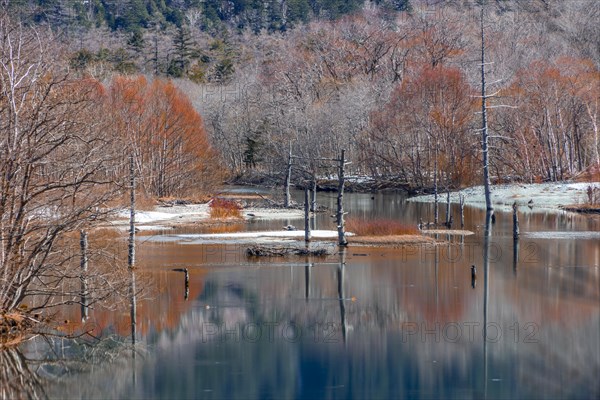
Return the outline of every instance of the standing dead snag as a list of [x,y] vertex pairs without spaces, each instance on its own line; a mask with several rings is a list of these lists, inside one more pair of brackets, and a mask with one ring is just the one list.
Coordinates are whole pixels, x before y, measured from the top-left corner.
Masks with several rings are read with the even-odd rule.
[[88,304],[88,285],[87,281],[88,267],[88,233],[84,230],[80,230],[80,237],[81,261],[80,263],[81,271],[81,320],[86,321],[89,315]]
[[515,201],[512,206],[513,212],[513,238],[514,240],[518,240],[520,232],[519,231],[519,226],[517,210],[517,204]]
[[491,187],[489,172],[489,153],[488,138],[487,103],[488,96],[486,90],[485,47],[484,24],[484,7],[482,3],[480,16],[481,34],[481,87],[482,107],[481,111],[482,115],[482,126],[481,130],[482,134],[481,138],[484,186],[486,206],[486,211],[492,211],[493,209],[491,198]]
[[128,266],[131,270],[135,265],[135,209],[136,205],[135,188],[136,185],[135,180],[135,173],[134,156],[130,154],[129,160],[130,190],[130,223],[128,249]]
[[460,226],[462,230],[464,227],[464,209],[465,199],[463,193],[459,194],[459,198],[460,214]]
[[438,187],[438,147],[436,142],[434,157],[434,223],[436,227],[439,222],[439,210]]
[[314,230],[317,229],[316,224],[317,201],[317,182],[316,177],[313,173],[312,182],[311,199],[310,210],[313,214],[312,223],[312,227],[310,227]]
[[308,247],[311,239],[310,222],[309,201],[309,191],[308,186],[306,186],[304,192],[305,192],[304,201],[304,211],[305,239],[305,243],[306,247]]
[[312,178],[311,182],[312,186],[311,195],[311,200],[310,211],[314,213],[315,212],[317,212],[317,181],[316,176],[313,175]]
[[446,212],[446,218],[445,225],[449,230],[451,227],[452,223],[451,208],[450,195],[450,191],[448,188],[447,193]]
[[338,174],[338,186],[337,207],[336,220],[337,224],[338,236],[338,246],[345,246],[348,244],[345,233],[344,214],[343,205],[343,201],[345,178],[344,169],[346,164],[345,159],[345,151],[343,148],[341,151],[341,155],[339,159]]
[[284,207],[286,208],[290,207],[291,202],[290,199],[290,189],[292,170],[292,157],[293,159],[292,150],[292,145],[290,141],[289,146],[289,150],[285,181],[284,184]]

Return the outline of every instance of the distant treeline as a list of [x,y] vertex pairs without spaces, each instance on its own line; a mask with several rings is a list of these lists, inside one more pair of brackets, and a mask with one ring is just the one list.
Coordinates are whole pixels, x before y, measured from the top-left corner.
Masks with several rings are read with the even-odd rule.
[[[203,29],[210,30],[224,23],[239,29],[249,28],[254,31],[265,29],[272,31],[284,31],[300,22],[307,22],[313,19],[335,19],[346,14],[355,12],[363,7],[366,0],[207,0],[38,0],[12,0],[8,5],[12,13],[19,15],[22,19],[32,21],[36,23],[47,22],[56,26],[98,28],[106,24],[110,29],[132,32],[150,28],[157,24],[172,24],[178,28],[188,24],[187,19],[192,15]],[[409,0],[377,0],[373,2],[382,5],[392,10],[406,10],[409,6]]]

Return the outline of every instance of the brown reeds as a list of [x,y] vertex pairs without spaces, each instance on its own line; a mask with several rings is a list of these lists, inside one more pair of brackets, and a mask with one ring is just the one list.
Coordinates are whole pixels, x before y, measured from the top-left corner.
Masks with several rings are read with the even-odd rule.
[[220,198],[215,198],[209,203],[210,213],[210,217],[214,219],[229,218],[241,218],[241,208],[236,201]]
[[409,235],[419,235],[419,231],[416,226],[406,224],[396,220],[388,219],[375,219],[369,220],[357,218],[349,218],[346,222],[346,230],[353,233],[358,236],[386,236]]

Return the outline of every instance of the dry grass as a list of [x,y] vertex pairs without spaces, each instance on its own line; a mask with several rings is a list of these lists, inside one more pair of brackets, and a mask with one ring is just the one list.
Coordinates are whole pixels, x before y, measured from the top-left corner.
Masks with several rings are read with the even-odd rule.
[[410,235],[419,235],[419,231],[416,226],[408,225],[395,220],[385,219],[366,220],[355,218],[348,218],[346,225],[347,231],[351,232],[358,236],[387,236]]
[[214,219],[229,218],[242,218],[241,207],[234,201],[221,198],[215,198],[209,203],[210,213],[210,217]]

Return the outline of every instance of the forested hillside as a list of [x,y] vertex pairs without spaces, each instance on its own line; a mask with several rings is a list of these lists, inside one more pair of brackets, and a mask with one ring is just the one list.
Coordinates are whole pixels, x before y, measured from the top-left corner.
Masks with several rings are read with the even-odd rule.
[[[15,0],[8,2],[9,11],[22,19],[36,23],[47,22],[58,27],[75,27],[88,28],[106,26],[113,30],[121,30],[133,32],[149,28],[156,24],[172,24],[178,28],[189,23],[203,30],[217,29],[223,24],[238,29],[248,28],[256,32],[265,29],[272,31],[283,31],[298,24],[314,19],[336,19],[343,15],[359,11],[365,5],[365,0],[200,0],[42,0],[35,1],[25,0]],[[408,0],[379,0],[374,2],[390,10],[406,10],[409,6]]]
[[172,78],[203,118],[209,138],[232,175],[282,179],[290,143],[298,159],[294,172],[296,179],[334,172],[317,160],[334,156],[344,147],[353,163],[350,172],[417,188],[429,188],[438,177],[441,186],[454,187],[481,183],[480,99],[481,61],[480,10],[483,6],[487,78],[489,83],[490,164],[493,181],[517,180],[526,181],[560,180],[578,176],[600,161],[598,133],[600,45],[600,11],[595,1],[524,0],[466,1],[383,0],[379,1],[299,0],[252,1],[182,0],[177,1],[135,0],[45,1],[17,0],[4,3],[11,19],[32,27],[50,27],[63,47],[59,55],[74,76],[91,78],[110,84],[120,75]]

